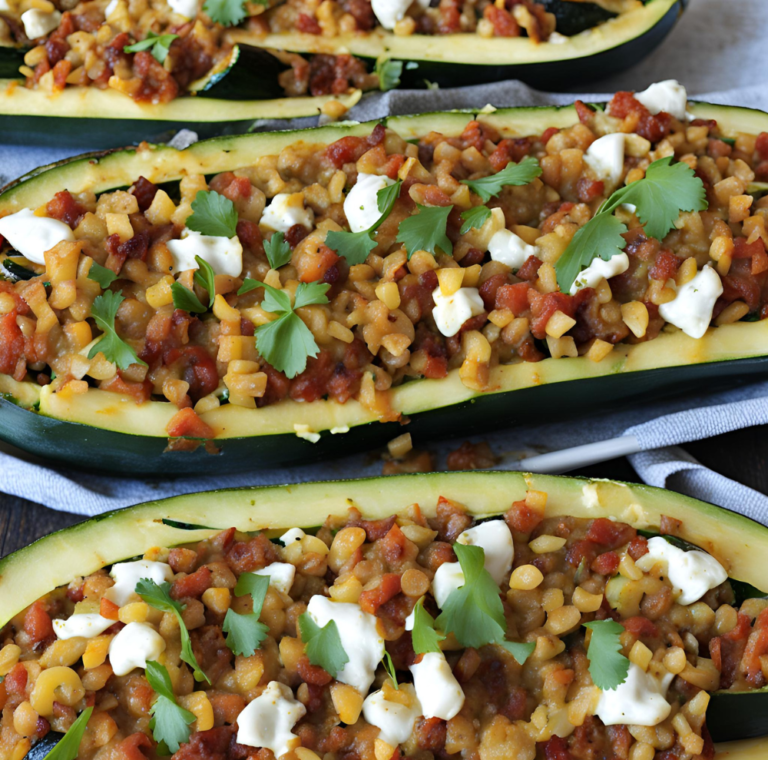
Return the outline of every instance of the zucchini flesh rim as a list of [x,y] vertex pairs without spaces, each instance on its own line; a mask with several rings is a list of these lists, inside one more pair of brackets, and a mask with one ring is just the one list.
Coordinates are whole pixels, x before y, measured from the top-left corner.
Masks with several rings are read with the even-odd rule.
[[331,38],[310,34],[294,32],[260,35],[241,29],[233,29],[228,34],[229,40],[255,46],[296,52],[337,54],[342,51],[364,58],[377,59],[381,57],[413,61],[429,61],[447,64],[465,64],[496,67],[506,65],[532,64],[571,60],[591,56],[619,47],[641,35],[659,23],[679,0],[652,0],[644,6],[626,12],[595,27],[568,38],[562,43],[535,43],[528,37],[508,38],[483,38],[474,33],[399,36],[379,28],[373,32],[365,34],[346,34]]
[[[768,320],[754,323],[738,323],[710,329],[703,339],[695,340],[680,332],[660,335],[652,341],[634,345],[619,344],[604,362],[595,363],[584,357],[502,365],[493,369],[491,391],[474,392],[461,383],[457,369],[441,380],[415,380],[392,390],[393,409],[407,415],[461,403],[477,398],[545,384],[686,365],[735,360],[768,355]],[[0,196],[0,215],[26,207],[36,207],[47,201],[59,189],[105,191],[130,184],[140,173],[157,184],[177,179],[184,173],[214,173],[235,169],[261,156],[272,154],[299,140],[327,144],[347,135],[367,135],[377,122],[347,123],[313,129],[216,138],[197,143],[183,152],[166,146],[147,146],[76,158],[37,170],[9,186]],[[94,389],[67,401],[32,383],[20,383],[0,374],[0,391],[25,408],[39,405],[40,413],[58,419],[138,436],[167,438],[165,427],[177,410],[170,402],[152,401],[137,407],[130,398]],[[201,415],[220,440],[251,437],[255,429],[261,435],[294,434],[294,423],[306,424],[315,432],[374,423],[374,418],[354,399],[343,405],[327,400],[307,404],[285,401],[260,409],[235,409],[229,405]],[[450,136],[458,135],[475,116],[499,130],[505,136],[521,136],[539,133],[548,126],[567,127],[579,120],[573,106],[553,107],[443,112],[386,119],[387,126],[408,140],[434,129]],[[760,111],[695,102],[690,109],[697,118],[715,118],[725,136],[768,130],[768,114]]]
[[[589,518],[612,517],[642,529],[657,526],[662,514],[683,520],[681,537],[712,553],[724,564],[730,576],[766,589],[768,582],[762,568],[768,548],[768,529],[742,516],[683,495],[651,487],[618,482],[512,472],[461,472],[405,475],[382,478],[226,490],[180,496],[108,513],[52,534],[0,560],[0,624],[4,624],[38,598],[76,577],[143,553],[153,546],[171,546],[203,540],[232,525],[242,531],[270,530],[277,531],[296,526],[307,528],[319,525],[329,514],[343,515],[349,507],[356,506],[367,519],[380,519],[418,501],[425,516],[433,516],[440,494],[462,502],[473,516],[483,518],[504,512],[512,502],[523,498],[530,488],[548,493],[547,516],[566,515]],[[764,756],[765,738],[742,742],[731,742],[718,748],[718,759],[755,760]]]

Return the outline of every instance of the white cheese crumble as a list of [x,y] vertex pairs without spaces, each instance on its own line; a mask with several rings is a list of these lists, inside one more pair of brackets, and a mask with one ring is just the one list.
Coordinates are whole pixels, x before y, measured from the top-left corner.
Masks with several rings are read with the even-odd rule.
[[[457,542],[465,545],[478,546],[484,549],[484,566],[499,586],[510,573],[514,557],[514,546],[511,534],[505,520],[489,520],[463,532],[459,535]],[[432,593],[439,607],[443,607],[447,599],[453,591],[464,585],[464,575],[458,562],[442,564],[435,573],[432,584]]]
[[384,655],[385,648],[383,639],[377,631],[376,617],[363,611],[356,603],[337,603],[320,595],[316,595],[311,598],[306,611],[318,626],[323,627],[333,620],[337,626],[342,646],[349,659],[342,670],[337,673],[337,680],[352,686],[362,694],[366,694],[374,680],[376,668]]
[[666,701],[665,696],[670,683],[674,676],[668,673],[661,681],[631,662],[626,680],[615,689],[601,692],[595,713],[606,726],[624,724],[652,727],[659,724],[667,718],[671,710],[670,704]]
[[377,192],[395,183],[386,176],[363,173],[359,173],[355,184],[351,189],[346,198],[343,205],[345,213],[351,232],[359,232],[368,229],[377,222],[381,215],[378,206]]
[[689,336],[695,339],[701,338],[706,332],[712,319],[713,310],[717,300],[723,292],[723,286],[719,275],[713,268],[707,265],[697,273],[694,278],[677,289],[676,297],[671,301],[660,305],[659,312],[664,320],[678,327]]
[[424,655],[419,663],[410,666],[417,697],[421,705],[424,717],[428,719],[436,717],[448,721],[459,713],[464,703],[465,696],[461,688],[443,654],[431,652]]
[[484,566],[498,586],[507,579],[511,571],[514,558],[514,546],[511,532],[504,519],[496,519],[483,522],[461,533],[456,542],[465,545],[482,547],[485,553]]
[[301,540],[305,537],[306,533],[300,528],[293,528],[289,530],[279,538],[280,542],[285,546]]
[[583,270],[578,274],[571,287],[570,294],[573,295],[580,290],[584,288],[595,288],[603,278],[609,279],[626,271],[629,267],[629,259],[627,253],[621,253],[613,256],[607,260],[597,257]]
[[189,19],[196,18],[198,11],[198,0],[168,0],[168,3],[172,10],[179,15]]
[[195,270],[199,268],[194,256],[198,256],[210,264],[216,274],[239,277],[243,267],[242,260],[243,248],[237,236],[230,238],[215,236],[207,236],[195,231],[184,229],[180,238],[168,241],[167,246],[173,258],[173,274],[188,270]]
[[75,614],[65,620],[55,618],[52,622],[57,638],[62,639],[68,639],[78,637],[90,639],[99,635],[114,624],[116,621],[103,617],[97,613],[87,613],[83,614]]
[[304,193],[297,193],[291,194],[281,193],[274,196],[270,204],[264,211],[259,224],[268,229],[285,233],[292,227],[298,224],[310,229],[314,226],[314,214],[312,210],[304,207]]
[[134,596],[137,583],[142,579],[148,579],[160,584],[172,580],[173,572],[168,564],[146,560],[121,563],[113,565],[110,574],[116,583],[104,593],[104,597],[120,607],[131,601]]
[[635,99],[645,106],[652,115],[665,112],[682,121],[686,119],[687,101],[687,91],[677,80],[666,80],[651,85],[645,90],[634,95]]
[[723,583],[728,577],[725,569],[714,557],[702,551],[685,551],[673,545],[662,537],[658,536],[648,540],[648,552],[635,562],[643,572],[650,572],[654,565],[661,564],[668,579],[678,594],[677,602],[682,605],[688,605],[697,601],[709,591]]
[[320,434],[311,430],[309,425],[296,423],[294,425],[294,429],[296,436],[313,444],[318,442],[321,438]]
[[275,562],[264,568],[253,571],[256,575],[268,576],[270,580],[270,585],[279,591],[285,594],[289,593],[295,577],[295,566],[289,563]]
[[[411,0],[372,0],[371,6],[373,11],[381,26],[390,31],[394,29],[396,23],[404,18],[407,11],[411,5]],[[428,8],[430,4],[429,0],[417,0],[417,4],[424,9]]]
[[63,241],[74,241],[75,237],[70,227],[65,223],[55,219],[36,216],[31,209],[24,209],[0,219],[0,233],[10,244],[17,251],[33,263],[45,265],[44,253]]
[[117,9],[119,0],[111,0],[108,4],[105,9],[105,19],[108,19],[112,14]]
[[623,133],[612,133],[599,138],[592,143],[584,155],[584,161],[599,179],[608,181],[611,185],[616,185],[623,178],[625,137]]
[[116,676],[126,675],[136,668],[146,668],[147,661],[156,661],[165,650],[166,644],[162,636],[148,624],[139,622],[130,622],[110,641],[109,652],[110,664]]
[[62,16],[61,12],[57,10],[49,12],[34,8],[23,12],[20,17],[24,28],[25,34],[31,41],[45,36],[54,30],[59,26]]
[[529,244],[510,230],[504,229],[495,233],[489,242],[488,249],[493,260],[501,263],[515,270],[519,269],[530,256],[538,254],[536,247]]
[[403,684],[399,686],[401,692],[408,692],[409,705],[387,700],[383,691],[379,690],[369,695],[363,703],[363,714],[366,721],[370,724],[380,729],[379,737],[389,745],[394,746],[405,743],[411,736],[416,721],[422,713],[422,709],[418,700],[412,692],[412,687],[408,684]]
[[450,337],[458,333],[462,325],[470,318],[482,313],[485,309],[482,299],[477,288],[460,288],[450,296],[444,296],[439,286],[432,293],[434,303],[433,316],[439,331],[446,337]]
[[306,707],[296,700],[290,688],[286,685],[272,680],[261,694],[250,702],[239,715],[237,721],[238,725],[237,742],[242,745],[270,749],[275,757],[279,757],[300,746],[300,739],[291,730],[306,713]]

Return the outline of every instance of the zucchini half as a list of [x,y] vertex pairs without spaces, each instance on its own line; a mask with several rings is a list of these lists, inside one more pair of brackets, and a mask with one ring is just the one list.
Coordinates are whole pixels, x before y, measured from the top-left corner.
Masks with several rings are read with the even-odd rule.
[[[94,389],[66,400],[35,384],[0,375],[0,438],[22,449],[58,462],[105,471],[140,474],[198,474],[292,465],[374,449],[404,431],[401,423],[380,423],[354,399],[342,405],[330,400],[302,403],[287,400],[261,409],[247,409],[226,405],[200,416],[214,429],[220,454],[212,457],[202,446],[193,452],[166,452],[168,422],[178,409],[168,402],[151,401],[138,406],[128,397]],[[689,389],[694,384],[713,386],[768,373],[768,320],[711,328],[701,340],[692,339],[680,332],[662,334],[652,341],[635,345],[621,344],[600,364],[583,357],[499,366],[492,370],[490,391],[476,392],[461,384],[457,369],[441,380],[415,380],[392,390],[392,407],[410,420],[407,429],[420,440],[480,433],[529,421],[567,417],[615,408]],[[195,144],[183,152],[161,145],[76,158],[32,172],[0,193],[0,214],[41,206],[59,190],[102,192],[131,184],[140,174],[157,183],[172,181],[187,173],[213,174],[243,166],[301,140],[313,143],[330,143],[346,135],[367,135],[375,125],[346,123],[315,129],[218,138]],[[562,107],[504,109],[477,116],[507,136],[539,135],[549,126],[567,127],[578,120],[574,108]],[[459,135],[475,114],[468,112],[447,112],[387,119],[387,126],[407,139],[435,130],[451,136]],[[768,114],[746,109],[695,103],[691,108],[697,117],[716,119],[726,136],[768,130]],[[305,425],[322,436],[315,445],[296,436],[295,425]]]
[[[639,529],[657,528],[662,514],[683,521],[682,538],[712,553],[726,567],[731,577],[768,592],[765,564],[768,553],[768,528],[742,516],[683,495],[651,487],[611,481],[504,472],[467,472],[406,475],[383,478],[226,490],[180,496],[108,513],[52,534],[0,560],[0,625],[4,625],[32,602],[78,575],[87,575],[110,564],[136,556],[155,546],[167,547],[200,541],[231,525],[242,531],[283,531],[290,527],[316,528],[329,515],[342,515],[353,505],[368,519],[381,519],[417,501],[426,517],[433,516],[439,495],[462,502],[472,514],[482,518],[505,512],[513,501],[523,499],[528,488],[548,493],[547,514],[588,518],[614,517]],[[741,737],[768,734],[768,691],[741,694],[720,692],[713,695],[709,709],[710,721],[724,730],[713,734],[715,740],[734,736],[726,730],[730,722],[740,720]],[[717,760],[757,760],[765,755],[766,739],[718,745]]]
[[615,73],[635,64],[655,49],[672,29],[687,4],[687,0],[649,0],[646,4],[558,42],[536,44],[526,37],[510,38],[495,37],[488,39],[475,34],[425,35],[398,36],[379,28],[372,33],[342,35],[332,38],[295,32],[258,35],[243,29],[233,29],[229,37],[234,42],[306,54],[347,52],[373,63],[380,59],[402,60],[412,65],[403,67],[401,78],[402,87],[423,88],[426,81],[445,87],[455,87],[515,78],[544,90],[560,90],[564,87],[603,77],[608,73]]

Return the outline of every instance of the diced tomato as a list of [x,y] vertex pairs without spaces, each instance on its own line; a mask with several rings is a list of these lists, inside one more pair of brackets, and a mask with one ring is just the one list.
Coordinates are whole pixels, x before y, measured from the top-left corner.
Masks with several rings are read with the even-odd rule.
[[624,523],[612,521],[606,518],[596,518],[591,524],[586,536],[587,539],[601,545],[614,549],[627,543],[636,537],[636,530],[632,527]]
[[6,691],[9,696],[15,696],[19,697],[24,696],[28,680],[28,672],[22,663],[17,663],[6,676],[3,682]]
[[595,114],[595,111],[580,100],[577,100],[574,105],[577,114],[581,123],[586,125],[590,124]]
[[197,414],[191,407],[187,407],[178,411],[171,419],[166,428],[169,437],[174,438],[184,437],[204,439],[209,440],[214,438],[215,434],[212,428],[200,418]]
[[573,567],[578,567],[583,559],[589,567],[598,555],[598,546],[589,540],[579,540],[572,545],[568,550],[566,554],[566,562]]
[[484,8],[483,15],[486,20],[490,21],[493,26],[494,36],[499,37],[516,37],[520,36],[520,27],[514,18],[508,11],[503,8],[498,8],[493,4],[489,4]]
[[648,553],[648,542],[646,538],[642,536],[636,536],[629,544],[627,552],[633,558],[631,559],[636,560]]
[[492,153],[488,156],[488,160],[494,172],[498,172],[505,168],[512,161],[518,164],[525,156],[529,155],[532,145],[531,138],[524,137],[512,139],[506,138],[500,141]]
[[611,576],[615,574],[618,569],[620,561],[617,552],[610,551],[599,555],[595,559],[591,564],[590,569],[595,573],[606,576]]
[[659,636],[659,628],[650,620],[641,616],[634,616],[620,622],[627,631],[637,638],[648,637],[650,638]]
[[172,584],[170,593],[173,599],[194,598],[201,596],[212,584],[212,575],[211,570],[207,567],[203,566],[193,573],[182,578],[177,579]]
[[318,35],[322,33],[322,29],[316,18],[305,13],[299,13],[296,23],[297,32],[298,31],[302,33]]
[[768,628],[763,627],[755,630],[749,636],[744,654],[742,658],[742,670],[746,675],[748,681],[755,687],[762,687],[765,683],[765,678],[762,671],[760,657],[768,652]]
[[119,606],[105,597],[102,597],[100,601],[100,615],[106,619],[117,621],[119,617]]
[[24,352],[25,342],[23,334],[17,323],[17,310],[12,310],[0,318],[0,373],[15,376],[17,372],[17,368],[20,364],[22,369],[26,373],[26,363],[22,357]]
[[661,249],[658,254],[655,262],[649,271],[650,278],[664,282],[674,277],[682,261],[670,251],[665,249]]
[[593,180],[582,176],[577,182],[577,196],[582,203],[589,203],[602,196],[604,191],[605,186],[603,181]]
[[543,132],[541,137],[541,141],[545,146],[551,138],[561,130],[558,128],[550,127]]
[[715,667],[718,671],[722,671],[722,639],[719,637],[714,637],[709,642],[708,649],[712,660]]
[[340,257],[332,250],[323,244],[320,244],[316,250],[303,251],[297,262],[296,266],[299,276],[299,280],[306,283],[311,282],[323,281],[328,271],[340,261]]
[[84,213],[84,209],[77,202],[69,191],[58,191],[51,200],[46,205],[46,214],[50,217],[62,221],[73,228],[79,219]]
[[391,565],[395,565],[400,562],[403,558],[408,540],[396,522],[384,537],[380,539],[379,546],[386,561]]
[[144,733],[138,732],[130,735],[121,741],[114,749],[115,756],[121,758],[121,760],[146,760],[153,747],[152,740]]
[[29,607],[24,617],[24,621],[23,626],[32,643],[36,644],[46,639],[51,639],[55,636],[50,616],[43,606],[43,604],[38,600]]
[[505,521],[511,530],[519,533],[530,534],[536,526],[540,523],[544,516],[543,512],[532,509],[528,506],[525,500],[521,500],[513,503],[511,507],[505,514]]
[[525,312],[528,308],[528,292],[530,285],[526,282],[511,284],[504,284],[497,290],[494,307],[497,309],[509,309],[515,316],[519,316]]
[[568,749],[568,740],[557,736],[554,736],[543,744],[544,757],[548,760],[574,760],[573,756]]
[[152,383],[148,380],[141,382],[134,382],[126,381],[122,378],[120,369],[117,374],[105,381],[100,382],[100,389],[132,396],[137,404],[143,403],[149,400],[152,392]]
[[362,592],[358,601],[358,603],[362,610],[371,614],[375,614],[380,607],[395,596],[401,591],[401,582],[400,575],[392,573],[385,573],[377,587]]
[[489,311],[495,308],[496,297],[499,290],[508,280],[507,275],[499,273],[491,276],[479,287],[479,294],[483,301],[486,310]]
[[297,671],[299,676],[305,683],[319,686],[323,686],[329,683],[332,679],[329,673],[319,666],[312,665],[306,655],[300,658],[297,665]]
[[761,160],[768,160],[768,132],[763,132],[758,135],[756,142],[756,150]]

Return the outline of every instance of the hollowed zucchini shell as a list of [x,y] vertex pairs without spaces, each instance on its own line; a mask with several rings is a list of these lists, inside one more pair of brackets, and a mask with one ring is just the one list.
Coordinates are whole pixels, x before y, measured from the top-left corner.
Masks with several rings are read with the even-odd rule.
[[[85,576],[118,561],[141,555],[149,548],[199,542],[232,525],[242,531],[270,531],[273,536],[291,527],[311,528],[320,525],[329,514],[342,515],[353,505],[368,519],[383,518],[416,502],[426,517],[433,516],[439,495],[462,502],[472,514],[483,518],[505,512],[513,501],[523,499],[528,488],[547,492],[547,514],[587,518],[606,517],[624,521],[639,529],[657,528],[662,514],[682,521],[682,538],[714,555],[728,570],[730,577],[768,592],[768,528],[745,517],[677,493],[645,486],[609,481],[504,472],[418,474],[381,478],[227,490],[185,495],[108,513],[50,535],[0,560],[0,625],[4,625],[40,597],[78,576]],[[765,692],[735,693],[714,693],[708,711],[708,724],[716,741],[767,734]],[[717,760],[756,760],[764,756],[766,739],[718,745]]]
[[[0,438],[29,452],[70,465],[126,474],[202,474],[300,464],[377,448],[405,430],[399,423],[380,423],[354,399],[342,405],[326,400],[309,403],[286,401],[256,410],[226,405],[200,416],[214,429],[220,454],[214,457],[202,447],[193,452],[164,452],[167,444],[166,426],[177,410],[171,403],[154,401],[138,406],[126,397],[94,389],[66,399],[32,383],[18,383],[6,375],[0,380]],[[768,373],[768,320],[714,327],[699,341],[680,333],[665,333],[651,341],[634,345],[620,344],[599,364],[582,357],[498,366],[491,371],[491,392],[480,393],[463,386],[455,370],[444,379],[411,381],[392,391],[393,407],[411,420],[406,428],[419,440],[483,433],[524,422],[563,419],[615,409],[703,386],[710,388]],[[222,137],[195,144],[183,152],[160,145],[77,158],[29,174],[0,193],[0,213],[41,206],[59,190],[102,192],[129,185],[141,174],[157,184],[178,179],[185,173],[213,174],[252,164],[259,156],[275,154],[293,142],[329,143],[347,135],[367,135],[374,124],[339,124],[311,130]],[[578,121],[573,107],[505,109],[479,116],[506,137],[540,134],[549,126],[566,127]],[[387,125],[408,140],[435,130],[450,136],[459,135],[475,114],[468,112],[448,112],[387,119]],[[726,136],[741,132],[758,133],[768,128],[768,114],[752,110],[695,103],[692,107],[695,117],[716,119]],[[305,425],[322,436],[315,445],[296,436],[294,425]]]

